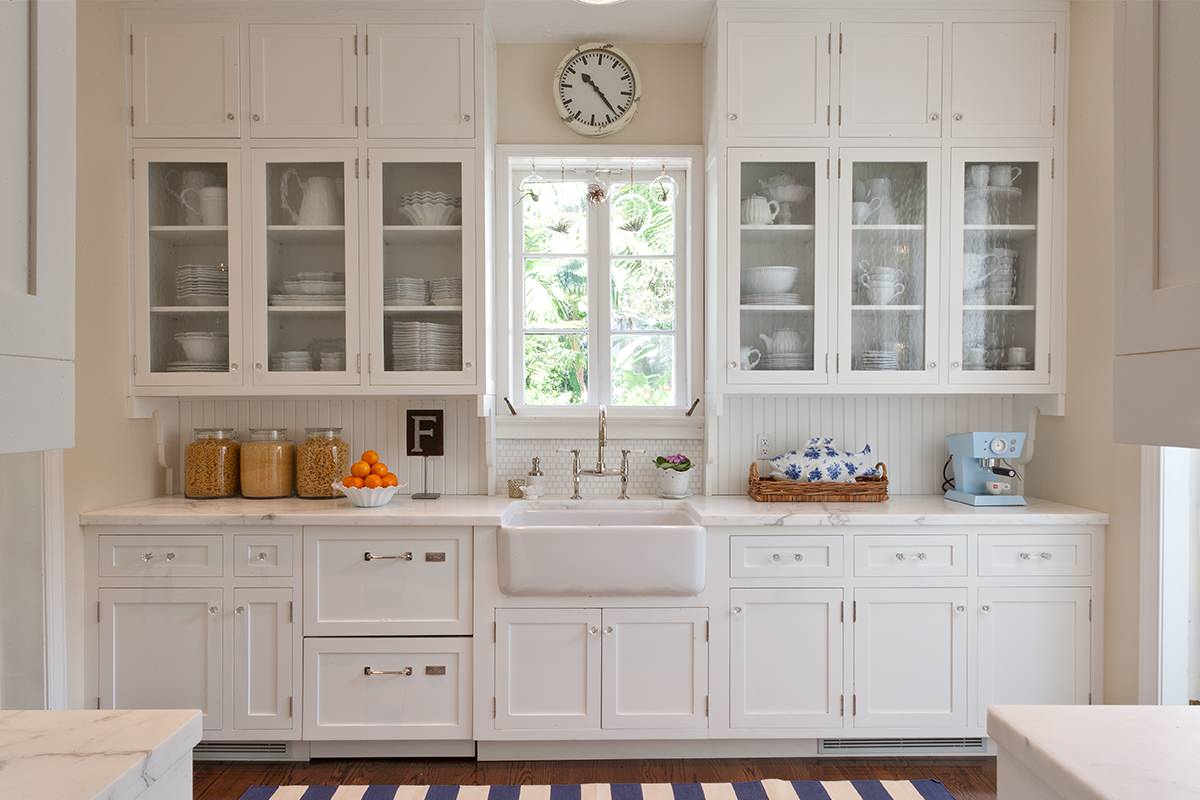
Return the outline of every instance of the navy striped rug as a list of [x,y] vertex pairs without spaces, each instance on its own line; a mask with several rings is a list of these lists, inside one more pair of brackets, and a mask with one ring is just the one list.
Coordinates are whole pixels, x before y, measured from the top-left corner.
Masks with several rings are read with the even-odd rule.
[[300,786],[254,787],[244,793],[240,800],[955,800],[942,784],[934,780],[900,781],[787,781],[770,779],[755,782],[687,784],[613,784],[494,786],[441,785],[421,786],[374,785],[366,786]]

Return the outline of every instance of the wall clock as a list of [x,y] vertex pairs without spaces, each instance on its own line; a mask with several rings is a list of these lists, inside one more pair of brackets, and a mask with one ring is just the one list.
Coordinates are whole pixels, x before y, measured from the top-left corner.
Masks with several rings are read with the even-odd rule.
[[627,126],[637,112],[641,91],[641,80],[633,61],[622,51],[608,43],[587,43],[574,48],[560,62],[554,73],[553,92],[559,116],[570,129],[584,136],[605,136],[616,132]]

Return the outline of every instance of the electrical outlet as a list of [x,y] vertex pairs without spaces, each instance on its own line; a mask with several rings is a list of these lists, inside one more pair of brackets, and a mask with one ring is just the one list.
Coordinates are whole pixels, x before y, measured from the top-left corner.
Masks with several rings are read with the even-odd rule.
[[771,439],[769,435],[764,433],[757,433],[754,438],[756,458],[761,459],[771,459],[774,455],[771,446]]

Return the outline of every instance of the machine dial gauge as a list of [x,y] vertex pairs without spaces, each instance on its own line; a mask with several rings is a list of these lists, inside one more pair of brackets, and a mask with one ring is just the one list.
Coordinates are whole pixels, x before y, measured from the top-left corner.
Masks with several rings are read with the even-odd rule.
[[990,449],[994,454],[1001,455],[1005,453],[1008,448],[1006,441],[1001,437],[995,437],[989,444]]

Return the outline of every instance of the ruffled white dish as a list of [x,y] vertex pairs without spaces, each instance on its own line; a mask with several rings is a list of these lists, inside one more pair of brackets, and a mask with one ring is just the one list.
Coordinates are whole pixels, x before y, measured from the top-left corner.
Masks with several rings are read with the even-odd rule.
[[363,508],[375,508],[384,506],[389,503],[400,488],[407,486],[406,481],[400,481],[396,487],[362,488],[347,487],[338,482],[333,482],[332,487],[348,498],[353,506]]

